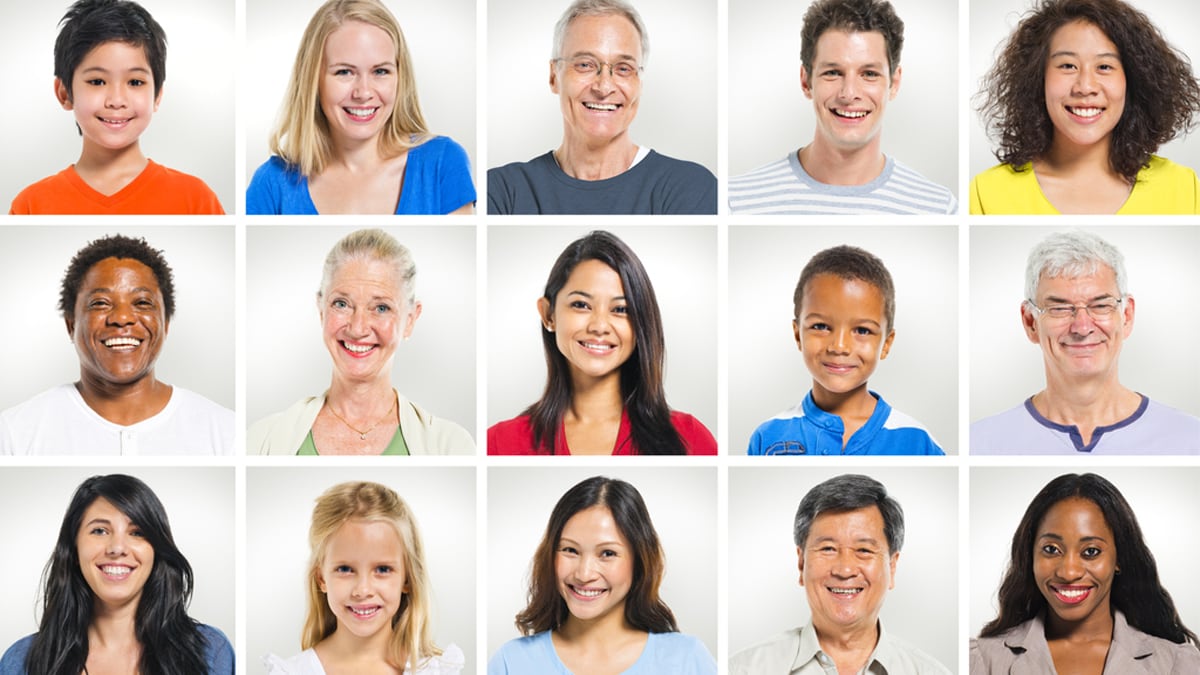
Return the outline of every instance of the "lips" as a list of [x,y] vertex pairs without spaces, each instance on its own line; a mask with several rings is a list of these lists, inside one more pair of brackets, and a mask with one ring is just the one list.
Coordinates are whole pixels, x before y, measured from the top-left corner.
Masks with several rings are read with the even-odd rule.
[[1089,597],[1093,589],[1091,586],[1057,585],[1051,584],[1050,587],[1058,600],[1066,604],[1077,604],[1082,602]]
[[133,118],[116,118],[96,117],[99,121],[108,126],[118,128],[122,128],[130,123]]
[[113,337],[102,340],[102,344],[106,347],[114,351],[131,351],[141,345],[142,340],[137,338],[129,337]]
[[574,596],[583,601],[591,601],[598,598],[608,591],[607,589],[589,588],[568,585],[569,589]]
[[374,618],[382,609],[382,605],[361,605],[359,606],[347,606],[347,609],[354,618],[362,620],[368,620]]
[[342,346],[343,350],[353,357],[357,358],[361,358],[366,356],[373,352],[378,346],[377,344],[361,344],[342,340],[338,342]]
[[104,575],[110,579],[118,581],[123,580],[129,576],[132,572],[133,568],[127,565],[113,564],[99,565],[99,568]]
[[583,106],[588,109],[591,110],[603,112],[614,112],[622,105],[611,103],[583,102]]
[[586,352],[597,355],[603,356],[613,353],[617,347],[613,344],[582,341],[578,341],[578,343]]
[[343,107],[343,109],[351,120],[359,122],[369,122],[375,117],[379,109],[378,107]]
[[826,588],[830,593],[839,598],[854,599],[864,591],[864,588],[852,587],[835,587],[827,586]]
[[852,364],[833,363],[823,362],[822,367],[827,371],[833,374],[845,374],[854,370],[855,366]]
[[869,113],[869,111],[861,110],[846,110],[834,108],[830,111],[837,117],[848,120],[855,120],[865,118]]
[[1096,106],[1065,106],[1065,109],[1073,116],[1086,120],[1090,120],[1094,119],[1104,112],[1105,108]]

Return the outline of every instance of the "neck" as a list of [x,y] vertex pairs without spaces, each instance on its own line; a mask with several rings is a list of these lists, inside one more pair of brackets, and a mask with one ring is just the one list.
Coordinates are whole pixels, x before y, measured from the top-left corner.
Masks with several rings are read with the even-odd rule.
[[148,165],[148,160],[140,149],[140,144],[136,142],[123,148],[115,149],[105,148],[94,144],[84,139],[81,155],[75,165],[76,172],[82,175],[102,171],[106,173],[122,173],[127,172],[135,175],[143,170]]
[[1114,619],[1109,606],[1098,607],[1082,620],[1078,621],[1066,621],[1057,616],[1053,611],[1046,611],[1044,632],[1047,640],[1065,640],[1073,642],[1090,642],[1097,641],[1108,642],[1112,639]]
[[152,370],[137,381],[126,384],[118,384],[106,381],[86,372],[81,372],[81,379],[75,383],[76,389],[89,407],[106,420],[123,426],[127,426],[144,420],[161,411],[170,399],[172,387],[156,380]]
[[869,392],[865,383],[846,392],[831,392],[815,382],[812,391],[814,403],[823,410],[841,417],[850,416],[869,417],[874,411],[877,401]]
[[565,623],[555,631],[558,637],[565,642],[586,645],[612,645],[621,637],[645,633],[634,628],[626,621],[623,605],[593,619],[581,619],[569,614]]
[[560,168],[566,175],[583,180],[601,180],[614,177],[628,170],[638,151],[626,131],[614,138],[599,140],[580,138],[565,133],[563,142],[554,153],[554,157]]
[[1047,387],[1033,397],[1034,407],[1044,416],[1054,422],[1082,426],[1104,426],[1128,417],[1140,403],[1140,395],[1121,385],[1114,372],[1107,375],[1069,382],[1047,376]]
[[1034,160],[1033,165],[1035,174],[1040,173],[1047,176],[1068,177],[1099,175],[1121,178],[1111,167],[1109,156],[1111,142],[1110,137],[1094,144],[1082,145],[1072,143],[1056,136],[1049,150]]
[[572,372],[572,397],[566,413],[575,420],[587,422],[605,420],[620,417],[624,404],[621,392],[619,370],[600,378],[593,378]]
[[381,153],[378,135],[369,139],[333,141],[330,164],[335,164],[352,173],[367,172],[373,172],[386,160]]
[[94,605],[93,616],[88,628],[88,639],[91,644],[101,647],[124,647],[137,645],[136,630],[136,623],[137,601],[131,602],[114,607],[97,601]]
[[351,422],[355,421],[371,423],[378,421],[396,402],[396,395],[389,379],[385,377],[365,382],[357,381],[350,381],[340,377],[335,373],[329,390],[326,396],[326,405],[334,408],[337,413]]
[[819,626],[814,616],[813,626],[821,648],[839,667],[839,671],[850,668],[856,673],[864,666],[875,648],[879,638],[879,631],[877,617],[851,626]]
[[865,145],[853,148],[841,148],[827,141],[818,134],[810,144],[800,149],[798,153],[798,158],[805,171],[818,182],[830,185],[863,185],[877,178],[883,171],[886,160],[880,149],[880,140],[878,135]]
[[[382,629],[369,636],[361,637],[343,629],[340,623],[335,631],[317,645],[317,650],[331,662],[354,664],[376,664],[388,662],[392,631]],[[398,671],[402,671],[405,663],[400,663]],[[405,654],[403,658],[407,659],[409,655]],[[354,672],[355,668],[347,671]],[[374,668],[371,672],[377,672]]]

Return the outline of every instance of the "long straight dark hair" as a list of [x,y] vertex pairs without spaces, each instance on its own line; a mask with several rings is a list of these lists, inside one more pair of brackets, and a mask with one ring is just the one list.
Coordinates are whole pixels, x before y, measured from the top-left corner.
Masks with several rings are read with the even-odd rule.
[[565,601],[559,591],[555,570],[555,558],[565,524],[572,516],[590,507],[602,506],[610,511],[619,530],[630,545],[634,563],[633,578],[624,606],[625,619],[635,629],[654,633],[679,632],[673,613],[658,594],[665,568],[665,555],[643,499],[635,487],[625,481],[596,475],[577,484],[563,495],[554,507],[543,537],[533,557],[527,607],[516,616],[516,625],[523,634],[528,635],[560,628],[570,615]]
[[98,499],[104,498],[137,525],[154,552],[153,567],[138,600],[135,623],[135,634],[142,650],[138,671],[143,675],[201,674],[209,671],[205,661],[205,638],[186,611],[193,587],[193,570],[175,544],[163,505],[151,489],[139,479],[122,474],[89,477],[77,489],[64,516],[54,551],[42,575],[44,602],[41,623],[26,659],[25,671],[39,675],[78,675],[85,670],[89,649],[87,633],[93,618],[93,592],[82,575],[76,541],[86,509]]
[[[643,265],[634,252],[619,238],[607,231],[594,231],[568,245],[556,261],[549,275],[543,296],[553,310],[558,295],[576,266],[587,260],[598,260],[617,272],[621,280],[628,307],[628,314],[635,338],[635,351],[620,368],[620,382],[624,408],[630,420],[631,442],[639,455],[687,455],[687,449],[672,423],[663,385],[665,344],[662,319],[654,290]],[[552,455],[565,412],[572,400],[573,388],[568,362],[557,346],[554,334],[542,326],[542,336],[547,368],[547,383],[541,399],[521,413],[530,416],[534,448]]]
[[1099,508],[1114,536],[1119,574],[1113,578],[1110,605],[1124,614],[1129,625],[1137,630],[1178,644],[1197,643],[1196,635],[1184,626],[1169,594],[1161,585],[1154,557],[1146,545],[1140,527],[1131,507],[1116,487],[1099,475],[1086,473],[1061,475],[1050,482],[1036,495],[1026,511],[1012,540],[1011,558],[999,591],[1000,612],[998,617],[983,627],[980,637],[993,637],[1046,611],[1048,605],[1035,580],[1033,570],[1033,553],[1038,530],[1047,512],[1056,504],[1066,499],[1079,498],[1093,502]]

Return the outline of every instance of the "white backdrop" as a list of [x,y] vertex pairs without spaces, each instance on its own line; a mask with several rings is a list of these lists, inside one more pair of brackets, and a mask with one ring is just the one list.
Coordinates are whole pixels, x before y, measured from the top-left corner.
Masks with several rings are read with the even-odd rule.
[[504,642],[520,636],[514,624],[514,616],[526,607],[531,560],[556,503],[569,488],[592,476],[602,475],[627,481],[641,493],[665,552],[666,567],[659,597],[672,609],[681,632],[699,637],[716,657],[717,629],[716,471],[711,468],[687,467],[649,468],[606,467],[602,469],[580,467],[550,468],[532,467],[488,469],[487,658],[491,657]]
[[[1200,230],[1192,226],[1138,225],[1087,228],[1117,247],[1124,254],[1129,292],[1136,300],[1133,331],[1121,347],[1120,372],[1122,384],[1157,401],[1195,415],[1200,415],[1200,355],[1193,348],[1179,348],[1178,336],[1200,333],[1200,316],[1180,309],[1180,302],[1200,285],[1200,271],[1194,262],[1200,248]],[[970,233],[970,421],[1011,409],[1045,387],[1045,372],[1040,346],[1028,340],[1021,325],[1020,306],[1024,296],[1024,272],[1029,250],[1052,232],[1069,230],[1069,227],[999,226],[972,226]]]
[[286,658],[300,652],[300,636],[307,610],[306,583],[310,553],[308,534],[314,501],[327,489],[341,482],[367,480],[382,483],[396,491],[411,508],[423,538],[427,568],[433,592],[433,618],[431,627],[436,644],[443,648],[450,643],[458,644],[467,658],[464,673],[475,673],[476,554],[475,517],[475,472],[473,468],[427,467],[357,469],[325,467],[305,468],[248,468],[246,479],[246,595],[247,639],[245,652],[239,655],[248,672],[261,673],[260,660],[270,652]]
[[[235,211],[234,161],[235,73],[251,71],[235,67],[238,52],[234,34],[235,0],[144,0],[140,2],[164,29],[168,43],[165,78],[160,107],[140,140],[143,153],[160,164],[201,178],[216,194],[227,214]],[[19,190],[78,161],[82,146],[72,112],[63,110],[54,96],[54,46],[60,20],[72,2],[68,0],[53,0],[42,2],[0,2],[0,61],[12,65],[5,98],[9,105],[9,120],[19,132],[9,134],[5,144],[5,165],[0,171],[0,206],[5,214]]]
[[799,403],[812,387],[812,378],[795,343],[792,326],[794,289],[804,266],[813,255],[829,247],[844,244],[858,246],[878,256],[890,270],[896,290],[896,338],[886,359],[879,362],[867,385],[893,407],[921,421],[948,455],[957,449],[958,312],[957,307],[957,232],[955,227],[921,226],[854,227],[846,226],[739,226],[729,228],[729,453],[744,454],[751,434],[758,424]]
[[[983,76],[992,65],[1021,18],[1033,5],[1033,0],[970,0],[970,86],[959,100],[961,105],[970,105],[969,150],[969,178],[998,163],[993,153],[996,146],[986,135],[980,115],[975,111],[976,101],[974,97],[980,89]],[[1200,33],[1194,29],[1200,22],[1200,5],[1172,0],[1125,0],[1147,15],[1172,46],[1182,51],[1193,62],[1193,74],[1197,74],[1195,64],[1200,62]],[[1200,168],[1200,140],[1193,135],[1187,139],[1177,139],[1159,148],[1156,154],[1188,167]]]
[[808,623],[811,616],[804,588],[799,585],[798,560],[792,534],[795,512],[806,492],[819,483],[843,473],[864,473],[881,482],[902,507],[905,517],[905,538],[893,579],[896,588],[888,592],[880,617],[886,630],[922,649],[953,670],[958,662],[957,618],[958,542],[957,468],[951,467],[925,468],[773,467],[732,467],[729,472],[729,568],[728,573],[729,655],[788,630]]
[[[698,162],[717,174],[717,3],[710,0],[644,0],[632,2],[646,26],[650,46],[638,113],[630,132],[634,142],[675,158]],[[555,24],[569,4],[568,0],[492,0],[488,4],[488,154],[488,168],[531,159],[559,146],[562,139],[562,117],[558,97],[549,88],[549,69]]]
[[[247,231],[247,425],[286,408],[302,398],[320,394],[330,386],[332,365],[324,344],[315,296],[320,284],[325,257],[336,242],[358,227],[248,226]],[[393,383],[402,394],[437,416],[453,420],[475,435],[475,227],[445,225],[390,227],[387,231],[410,250],[417,265],[416,296],[424,305],[410,338],[397,348],[393,370]]]
[[[440,0],[436,2],[403,2],[384,0],[401,27],[413,63],[422,112],[432,133],[450,137],[463,146],[471,160],[473,176],[477,176],[475,107],[476,85],[475,59],[475,0]],[[241,118],[245,133],[245,167],[247,184],[257,168],[270,157],[269,137],[280,112],[302,34],[313,14],[325,0],[245,0],[246,22],[245,61],[253,67],[242,70],[241,95],[253,105],[242,105]],[[239,187],[239,200],[244,196],[245,184]],[[480,180],[474,180],[480,193]]]
[[[663,320],[666,345],[665,391],[671,408],[695,415],[719,440],[716,411],[716,328],[717,324],[716,243],[714,226],[628,226],[604,228],[621,238],[640,258],[655,289]],[[537,304],[555,260],[569,244],[593,229],[579,226],[493,226],[488,230],[488,425],[514,417],[540,397],[547,379]]]
[[152,247],[161,249],[175,279],[175,313],[154,372],[158,380],[192,390],[232,410],[234,406],[234,232],[232,226],[111,226],[5,226],[0,229],[0,286],[20,293],[22,349],[0,350],[0,409],[6,409],[52,387],[79,379],[78,357],[57,307],[61,280],[74,254],[93,240],[114,234],[145,238]]
[[126,473],[141,479],[152,489],[164,505],[177,546],[194,570],[195,587],[189,611],[190,617],[221,629],[232,643],[235,637],[234,474],[232,467],[189,467],[186,472],[173,468],[80,466],[76,467],[6,467],[0,474],[0,510],[19,516],[16,526],[9,529],[4,555],[0,557],[0,573],[6,582],[5,611],[0,613],[0,650],[22,637],[37,631],[42,599],[38,589],[42,571],[51,556],[64,515],[77,486],[93,474]]
[[[784,0],[729,0],[729,176],[736,176],[778,160],[812,141],[815,125],[813,102],[804,96],[800,86],[800,55],[803,18],[810,3]],[[883,151],[949,189],[964,202],[958,174],[958,111],[962,97],[958,89],[958,3],[953,0],[893,1],[897,15],[904,23],[904,42],[899,63],[902,68],[900,89],[887,108],[881,134]]]
[[1195,583],[1194,563],[1197,549],[1195,537],[1180,535],[1180,515],[1200,513],[1200,493],[1195,489],[1200,480],[1200,468],[1150,468],[1144,467],[1099,468],[1075,466],[1070,468],[1038,467],[972,467],[970,471],[970,608],[969,635],[977,636],[983,625],[997,616],[997,592],[1009,559],[1012,538],[1028,505],[1042,488],[1054,478],[1065,473],[1097,473],[1113,483],[1130,504],[1143,531],[1146,543],[1158,564],[1161,584],[1171,594],[1184,625],[1195,631],[1200,625],[1200,585]]

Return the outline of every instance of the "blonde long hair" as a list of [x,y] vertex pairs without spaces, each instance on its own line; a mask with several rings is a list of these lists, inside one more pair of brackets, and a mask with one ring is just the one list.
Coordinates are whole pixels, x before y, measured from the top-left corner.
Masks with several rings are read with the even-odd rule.
[[420,108],[411,58],[399,24],[389,10],[378,0],[327,0],[312,17],[302,37],[278,123],[270,139],[270,150],[298,169],[304,176],[320,174],[333,156],[328,121],[318,103],[320,79],[324,61],[324,47],[329,36],[348,21],[359,21],[379,28],[387,33],[393,41],[397,66],[397,88],[393,112],[381,132],[380,151],[386,157],[395,156],[425,140],[428,130]]
[[425,566],[422,542],[416,520],[408,506],[396,492],[385,486],[371,482],[346,482],[331,487],[316,500],[309,537],[312,555],[308,581],[308,610],[301,638],[302,649],[311,649],[335,631],[338,621],[329,606],[326,594],[320,590],[319,571],[323,563],[329,539],[346,521],[359,520],[390,523],[395,528],[402,544],[408,588],[392,621],[392,633],[388,653],[388,664],[401,669],[410,663],[415,671],[425,659],[443,653],[433,642],[431,632],[431,591]]

